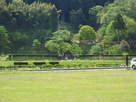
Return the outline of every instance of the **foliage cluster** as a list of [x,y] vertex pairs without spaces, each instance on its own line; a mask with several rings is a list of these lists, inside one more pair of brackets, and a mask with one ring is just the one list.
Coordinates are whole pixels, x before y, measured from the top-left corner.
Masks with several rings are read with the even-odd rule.
[[26,49],[30,49],[38,53],[39,51],[43,51],[49,54],[58,54],[62,56],[67,53],[72,54],[95,54],[99,55],[110,54],[121,54],[125,53],[132,54],[135,52],[136,46],[136,17],[135,13],[136,7],[136,0],[95,0],[97,1],[91,0],[62,0],[46,0],[4,0],[0,0],[0,53],[5,53],[10,51],[11,53],[16,52],[22,50],[26,51]]
[[[50,33],[56,30],[58,25],[58,14],[57,10],[55,6],[50,4],[38,2],[33,2],[32,4],[28,4],[24,2],[21,0],[14,0],[10,3],[8,3],[4,0],[0,0],[0,26],[1,24],[0,30],[1,28],[0,33],[1,39],[2,39],[0,44],[1,48],[2,51],[0,51],[1,53],[5,52],[6,49],[8,53],[9,52],[16,52],[16,50],[20,50],[26,48],[24,47],[28,48],[32,47],[33,43],[35,43],[35,39],[37,39],[39,43],[45,42],[48,38],[49,40]],[[10,47],[9,48],[9,49],[6,48]]]

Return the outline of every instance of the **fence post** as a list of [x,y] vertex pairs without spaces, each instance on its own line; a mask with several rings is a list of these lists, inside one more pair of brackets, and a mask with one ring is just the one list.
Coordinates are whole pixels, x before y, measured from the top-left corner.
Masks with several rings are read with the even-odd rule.
[[13,55],[10,54],[9,56],[9,60],[12,60],[13,59]]
[[127,54],[125,58],[127,59],[125,59],[126,61],[126,65],[128,68],[128,56]]

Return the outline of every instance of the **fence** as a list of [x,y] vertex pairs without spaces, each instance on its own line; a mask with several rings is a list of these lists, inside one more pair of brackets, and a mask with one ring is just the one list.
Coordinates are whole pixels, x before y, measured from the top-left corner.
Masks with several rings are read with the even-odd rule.
[[58,55],[31,55],[23,54],[25,55],[16,54],[12,54],[10,55],[9,56],[9,60],[38,60],[51,59],[58,59]]
[[[49,58],[56,59],[60,59],[61,57],[61,56],[54,54],[48,55],[50,54],[47,55],[43,54],[37,55],[39,54],[33,55],[35,54],[29,55],[31,54],[9,54],[9,58],[10,60],[15,59],[21,58],[30,59],[42,58],[45,59]],[[136,55],[91,55],[85,54],[83,55],[74,55],[75,58],[86,58],[101,59],[101,58],[104,59],[102,58],[107,59],[111,59],[112,58],[117,59],[121,59],[125,57],[126,56],[128,56],[130,60],[132,57],[136,57]]]
[[130,60],[135,57],[136,57],[136,55],[74,55],[74,57],[65,56],[65,57],[60,56],[56,55],[24,55],[10,54],[8,60],[4,61],[0,61],[0,70],[4,68],[4,69],[8,69],[29,68],[33,69],[36,68],[44,69],[53,68],[110,68],[129,67],[130,63]]
[[57,55],[43,55],[45,54],[41,55],[26,55],[28,54],[24,55],[18,55],[20,54],[16,55],[18,54],[12,54],[10,55],[9,56],[9,60],[22,60],[20,61],[25,60],[59,60],[74,59],[72,60],[77,59],[81,59],[85,60],[83,59],[92,60],[124,60],[124,64],[128,66],[130,62],[130,60],[134,57],[136,57],[136,55],[74,55],[74,57],[71,57],[67,58],[69,57],[64,57]]

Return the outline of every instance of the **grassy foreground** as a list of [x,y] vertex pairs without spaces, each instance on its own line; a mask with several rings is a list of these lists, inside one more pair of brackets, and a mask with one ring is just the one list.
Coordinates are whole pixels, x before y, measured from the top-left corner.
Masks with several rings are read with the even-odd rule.
[[120,70],[108,71],[104,70],[98,71],[99,70],[95,71],[69,71],[49,72],[0,72],[0,102],[136,102],[136,71]]

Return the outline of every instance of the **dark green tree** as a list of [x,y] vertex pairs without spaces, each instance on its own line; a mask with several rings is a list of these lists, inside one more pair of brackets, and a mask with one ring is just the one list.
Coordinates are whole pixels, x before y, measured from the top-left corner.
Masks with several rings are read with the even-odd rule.
[[81,8],[77,10],[74,10],[70,11],[70,22],[73,26],[78,28],[79,25],[86,24],[86,22],[87,22],[84,14],[82,9]]
[[119,14],[115,17],[114,23],[113,21],[113,25],[114,29],[119,30],[125,30],[126,28],[126,26],[122,16]]
[[104,7],[100,5],[96,5],[98,6],[95,6],[89,9],[89,21],[90,25],[91,25],[95,28],[97,29],[99,26],[99,24],[97,20],[97,15],[103,8]]
[[18,48],[19,49],[23,48],[29,45],[28,42],[29,42],[28,37],[28,36],[20,32],[14,32],[10,34],[11,47],[12,51],[12,52],[16,52]]
[[8,33],[5,27],[4,26],[0,26],[0,53],[6,53],[8,51],[9,47],[9,38]]

